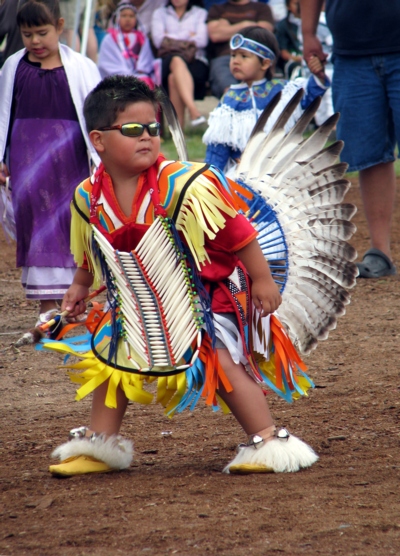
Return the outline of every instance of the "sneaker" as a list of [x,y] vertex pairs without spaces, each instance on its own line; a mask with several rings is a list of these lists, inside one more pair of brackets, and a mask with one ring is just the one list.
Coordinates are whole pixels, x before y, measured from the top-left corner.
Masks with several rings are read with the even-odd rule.
[[206,119],[204,116],[201,116],[193,120],[191,120],[191,125],[192,127],[196,127],[200,125],[205,124],[207,120]]

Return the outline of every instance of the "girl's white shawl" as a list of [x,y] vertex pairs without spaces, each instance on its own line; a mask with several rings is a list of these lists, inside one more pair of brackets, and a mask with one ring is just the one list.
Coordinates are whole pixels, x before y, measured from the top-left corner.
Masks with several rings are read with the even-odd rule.
[[[64,45],[60,44],[60,52],[61,60],[65,70],[73,102],[77,113],[80,126],[91,158],[95,165],[98,166],[100,162],[99,157],[90,142],[86,129],[83,113],[83,107],[84,101],[89,92],[100,82],[101,77],[97,67],[94,62]],[[7,59],[2,69],[0,80],[0,160],[4,159],[7,139],[10,122],[11,110],[15,77],[18,65],[20,61],[26,53],[26,49],[22,49]]]
[[137,60],[133,60],[129,58],[125,58],[121,49],[109,33],[102,41],[99,53],[98,62],[99,70],[103,78],[112,75],[131,75],[138,76],[143,75],[151,77],[154,70],[154,57],[152,53],[150,43],[147,37],[142,47]]

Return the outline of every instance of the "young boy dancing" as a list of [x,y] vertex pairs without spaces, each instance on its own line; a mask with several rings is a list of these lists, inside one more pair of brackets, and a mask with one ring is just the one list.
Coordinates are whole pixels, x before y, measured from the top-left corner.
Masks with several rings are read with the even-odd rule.
[[[187,257],[191,288],[201,278],[196,287],[195,304],[202,296],[202,315],[212,314],[212,320],[202,327],[200,353],[197,360],[186,365],[186,370],[179,372],[181,362],[170,366],[171,375],[159,378],[159,399],[166,405],[169,413],[179,410],[201,394],[210,405],[227,405],[249,438],[233,461],[225,468],[225,472],[278,472],[295,471],[313,464],[318,458],[311,448],[283,429],[277,432],[261,386],[265,385],[250,344],[249,324],[258,315],[263,321],[280,306],[281,297],[256,238],[257,232],[247,219],[236,210],[237,197],[217,169],[202,164],[166,161],[160,153],[160,126],[156,118],[159,107],[159,93],[134,77],[113,76],[105,79],[90,93],[85,102],[84,111],[89,137],[103,162],[94,177],[81,183],[75,193],[72,209],[71,248],[78,266],[73,283],[64,296],[61,310],[68,310],[73,318],[83,312],[90,286],[98,284],[105,272],[109,290],[115,289],[115,281],[100,250],[94,247],[93,235],[102,244],[106,240],[118,253],[132,251],[145,239],[153,223],[160,217],[177,231],[174,244],[178,253]],[[120,311],[120,299],[128,299],[123,291],[111,296],[111,311],[101,321],[91,339],[91,351],[85,354],[73,353],[84,359],[75,368],[86,369],[75,379],[83,384],[78,393],[78,399],[93,391],[90,425],[71,430],[70,441],[54,450],[61,463],[49,467],[54,475],[71,475],[127,468],[132,460],[132,443],[118,435],[129,400],[149,403],[152,396],[142,388],[148,376],[161,376],[160,368],[143,372],[139,355],[126,346],[126,333],[142,319],[140,314],[130,316],[130,323],[126,323]],[[148,266],[167,269],[167,261],[160,259],[157,246]],[[65,342],[50,342],[45,347],[68,353],[74,350]],[[302,372],[296,390],[304,393],[312,384]],[[199,371],[194,388],[190,373],[195,366]],[[185,390],[192,388],[192,398],[185,401]],[[179,299],[170,283],[167,287]],[[271,319],[271,329],[279,325]],[[285,336],[280,328],[279,337]]]

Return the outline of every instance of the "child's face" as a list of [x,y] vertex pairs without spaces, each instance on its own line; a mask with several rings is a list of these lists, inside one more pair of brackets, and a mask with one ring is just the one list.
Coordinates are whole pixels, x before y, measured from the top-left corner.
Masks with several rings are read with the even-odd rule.
[[28,51],[30,60],[34,62],[40,62],[58,53],[59,47],[59,39],[63,26],[63,20],[61,20],[56,28],[54,25],[49,24],[31,27],[21,26],[20,30],[22,35],[22,39],[25,47]]
[[232,74],[237,80],[245,82],[250,85],[255,81],[263,79],[266,71],[270,65],[270,60],[264,60],[261,61],[259,57],[248,51],[240,48],[235,50],[231,50],[230,66],[230,70]]
[[[138,175],[149,168],[156,162],[160,149],[160,136],[151,137],[145,127],[143,134],[138,137],[132,137],[124,136],[119,130],[101,131],[92,131],[90,135],[94,145],[104,163],[107,170],[113,178],[113,173],[118,172],[119,175],[132,176]],[[156,113],[152,103],[140,101],[135,103],[129,104],[125,110],[119,114],[112,126],[129,123],[135,123],[148,124],[156,122]]]
[[300,0],[291,0],[288,5],[288,10],[296,17],[300,17]]
[[136,26],[137,19],[135,13],[130,9],[125,9],[120,12],[119,23],[120,27],[123,32],[129,32],[133,30]]

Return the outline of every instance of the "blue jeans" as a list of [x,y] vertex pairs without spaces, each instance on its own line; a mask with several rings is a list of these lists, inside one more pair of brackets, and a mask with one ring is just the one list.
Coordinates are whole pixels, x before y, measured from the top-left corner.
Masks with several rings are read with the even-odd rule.
[[358,171],[382,163],[390,162],[395,159],[394,152],[396,143],[400,141],[400,53],[360,57],[334,56],[334,71],[332,84],[333,100],[335,111],[340,112],[341,116],[337,128],[337,137],[346,143],[341,156],[342,160],[348,163],[350,171]]

